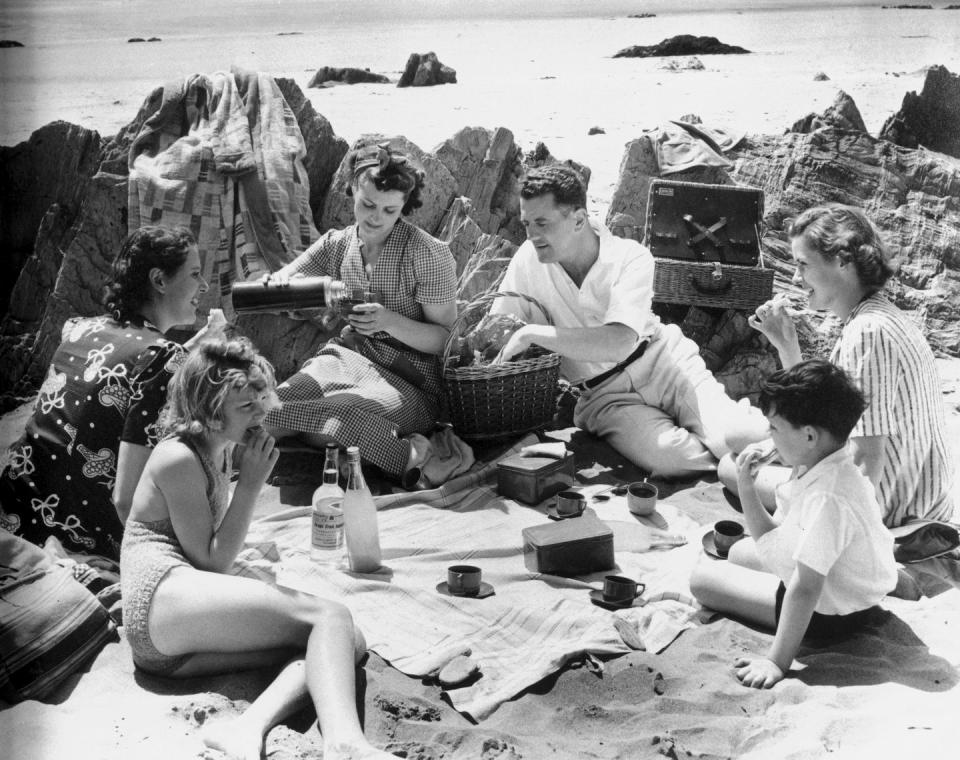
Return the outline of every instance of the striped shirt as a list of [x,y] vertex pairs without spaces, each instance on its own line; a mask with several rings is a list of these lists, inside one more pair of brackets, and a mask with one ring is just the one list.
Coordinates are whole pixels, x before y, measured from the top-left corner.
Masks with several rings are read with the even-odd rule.
[[885,436],[881,474],[878,489],[878,499],[884,512],[884,523],[889,527],[899,526],[910,516],[931,519],[951,519],[954,511],[950,495],[953,475],[947,442],[944,409],[933,353],[919,330],[906,315],[881,295],[875,293],[858,304],[845,321],[841,335],[831,355],[831,361],[850,373],[859,383],[867,398],[867,407],[850,437]]

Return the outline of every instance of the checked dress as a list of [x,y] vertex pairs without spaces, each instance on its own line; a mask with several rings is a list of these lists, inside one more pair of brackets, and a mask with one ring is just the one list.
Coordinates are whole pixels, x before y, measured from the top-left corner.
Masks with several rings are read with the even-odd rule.
[[[402,435],[432,431],[440,412],[441,389],[438,357],[412,349],[383,332],[367,338],[353,332],[330,341],[277,389],[282,406],[268,415],[266,425],[328,436],[343,446],[358,445],[364,458],[392,475],[402,475],[410,450]],[[365,268],[355,226],[327,232],[290,265],[292,272],[310,276],[331,276],[344,280],[348,291],[358,289],[375,292],[383,306],[413,320],[424,321],[423,304],[442,304],[455,300],[455,263],[447,245],[401,219],[396,222],[372,271]]]

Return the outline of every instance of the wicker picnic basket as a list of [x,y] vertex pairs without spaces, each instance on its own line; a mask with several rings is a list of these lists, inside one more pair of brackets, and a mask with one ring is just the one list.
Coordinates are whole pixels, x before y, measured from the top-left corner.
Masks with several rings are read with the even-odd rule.
[[496,364],[461,367],[451,367],[450,355],[469,319],[498,297],[513,297],[527,300],[537,307],[552,325],[550,315],[538,301],[521,293],[507,291],[487,293],[475,298],[464,307],[454,323],[442,355],[443,378],[449,418],[457,435],[467,440],[491,440],[517,436],[541,428],[551,421],[556,411],[560,358],[558,354],[540,349],[539,356]]

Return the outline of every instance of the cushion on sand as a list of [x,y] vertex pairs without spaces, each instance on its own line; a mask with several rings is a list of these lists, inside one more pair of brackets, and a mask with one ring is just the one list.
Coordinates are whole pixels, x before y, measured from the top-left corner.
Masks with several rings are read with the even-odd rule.
[[0,664],[0,697],[11,702],[45,697],[96,654],[108,640],[115,639],[115,627],[107,611],[90,591],[74,578],[72,570],[54,563],[39,547],[0,528]]

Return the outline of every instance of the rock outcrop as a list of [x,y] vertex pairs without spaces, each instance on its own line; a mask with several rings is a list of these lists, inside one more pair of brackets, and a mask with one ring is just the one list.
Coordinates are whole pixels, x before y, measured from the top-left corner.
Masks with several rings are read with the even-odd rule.
[[307,84],[308,88],[322,87],[332,83],[352,84],[363,83],[389,83],[390,79],[386,76],[372,72],[368,69],[362,69],[349,67],[339,68],[325,66],[318,69]]
[[639,58],[717,54],[746,54],[751,52],[741,47],[720,42],[717,38],[710,36],[679,35],[663,40],[655,45],[647,46],[638,45],[625,48],[617,52],[613,57],[618,58],[635,57]]
[[[960,161],[931,151],[904,148],[868,135],[854,101],[841,92],[824,114],[808,116],[783,136],[749,136],[726,155],[735,163],[732,171],[704,167],[702,178],[671,174],[670,179],[741,184],[765,190],[765,214],[761,240],[767,265],[776,273],[775,290],[789,295],[799,309],[804,306],[802,294],[789,282],[794,270],[785,229],[789,219],[808,207],[831,200],[868,208],[900,262],[900,271],[887,288],[896,305],[913,315],[936,352],[960,357],[960,237]],[[770,347],[730,314],[694,314],[695,308],[657,307],[664,320],[677,322],[700,343],[702,356],[733,396],[752,395],[757,386],[753,382],[776,365]],[[622,236],[643,240],[647,190],[658,171],[655,146],[649,134],[627,143],[606,224]],[[839,326],[834,320],[808,312],[798,323],[801,341],[807,355],[825,355],[834,342]]]
[[[0,249],[4,254],[0,266],[0,313],[7,312],[11,290],[24,264],[33,252],[38,226],[53,206],[57,208],[58,226],[69,226],[76,216],[90,180],[97,168],[101,143],[99,133],[58,120],[35,131],[28,140],[14,147],[0,147],[0,175],[4,178],[0,188]],[[45,293],[40,289],[32,300],[43,300]]]
[[960,158],[960,76],[953,74],[943,66],[934,66],[928,70],[921,93],[909,92],[905,95],[899,112],[887,119],[880,132],[880,138],[904,147],[911,148],[922,147]]
[[843,91],[838,91],[834,101],[822,114],[811,113],[791,126],[788,132],[809,133],[823,127],[830,126],[840,129],[866,133],[867,129],[859,110],[852,98]]
[[403,73],[397,85],[398,88],[409,87],[431,86],[445,84],[453,84],[457,82],[456,71],[452,68],[440,62],[434,51],[423,54],[412,53],[409,57]]

